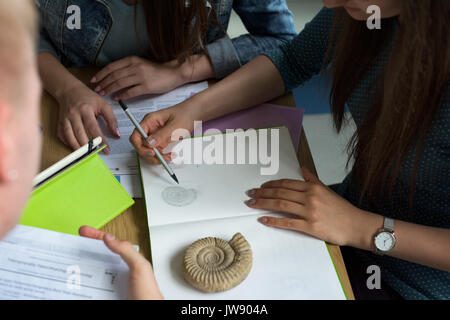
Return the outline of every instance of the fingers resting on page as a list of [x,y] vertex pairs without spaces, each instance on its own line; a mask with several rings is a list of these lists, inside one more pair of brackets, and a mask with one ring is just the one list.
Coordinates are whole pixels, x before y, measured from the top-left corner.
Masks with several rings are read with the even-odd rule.
[[104,96],[114,93],[114,100],[124,100],[145,94],[160,94],[168,92],[185,83],[186,82],[181,75],[179,64],[171,62],[159,64],[143,58],[135,56],[130,56],[111,63],[98,72],[91,80],[91,83],[95,84],[95,90],[99,95]]
[[149,300],[158,300],[163,298],[158,287],[152,266],[149,261],[142,256],[128,241],[123,241],[116,239],[113,235],[88,226],[82,226],[79,230],[79,234],[84,237],[100,240],[103,240],[106,246],[113,252],[120,255],[121,257],[128,266],[130,270],[130,274],[128,284],[128,299]]
[[348,226],[358,225],[357,221],[363,217],[365,213],[337,194],[325,185],[306,168],[301,168],[305,181],[286,179],[266,182],[259,187],[248,191],[247,195],[251,198],[245,204],[252,208],[287,214],[288,217],[263,216],[258,220],[265,225],[271,227],[298,231],[328,242],[339,245],[348,245],[355,242],[354,235],[358,234],[358,230],[353,230]]
[[105,120],[110,131],[115,137],[120,138],[120,133],[117,121],[111,107],[108,103],[87,87],[80,87],[67,94],[58,101],[60,106],[59,115],[59,119],[57,129],[57,135],[65,144],[75,150],[88,143],[92,139],[100,136],[103,142],[109,146],[105,149],[105,153],[109,153],[110,147],[107,140],[98,123],[97,117],[102,116]]

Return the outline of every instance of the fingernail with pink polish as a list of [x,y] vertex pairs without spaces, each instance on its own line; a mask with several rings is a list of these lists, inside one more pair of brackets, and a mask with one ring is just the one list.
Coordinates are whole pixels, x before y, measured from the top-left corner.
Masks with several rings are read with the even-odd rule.
[[99,94],[102,96],[105,96],[105,91],[102,90]]
[[117,128],[116,131],[117,136],[120,137],[121,137],[121,134],[119,128]]
[[256,189],[252,189],[250,190],[249,190],[246,192],[248,196],[252,196],[256,194]]
[[266,217],[262,217],[258,219],[259,222],[264,223],[264,224],[268,222],[268,219]]
[[97,81],[96,77],[94,77],[91,79],[91,83],[95,83]]
[[252,205],[256,204],[256,200],[252,199],[249,200],[245,202],[247,205]]
[[115,240],[115,238],[112,234],[108,233],[105,235],[105,239],[110,241]]
[[100,85],[99,87],[98,85],[94,90],[95,92],[99,92],[101,89]]

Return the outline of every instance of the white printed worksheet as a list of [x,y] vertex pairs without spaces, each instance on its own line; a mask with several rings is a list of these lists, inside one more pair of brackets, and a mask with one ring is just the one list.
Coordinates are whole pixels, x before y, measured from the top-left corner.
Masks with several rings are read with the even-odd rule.
[[127,287],[129,272],[128,266],[124,263],[120,256],[112,252],[101,241],[25,226],[19,225],[0,242],[0,300],[102,300],[127,299]]

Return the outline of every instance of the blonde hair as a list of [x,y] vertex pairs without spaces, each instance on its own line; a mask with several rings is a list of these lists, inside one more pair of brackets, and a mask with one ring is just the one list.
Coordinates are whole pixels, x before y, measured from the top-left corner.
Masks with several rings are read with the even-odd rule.
[[13,101],[10,99],[16,99],[20,94],[20,83],[29,68],[35,55],[35,39],[37,27],[35,8],[33,0],[0,0],[0,98],[7,99],[7,101]]
[[[9,25],[9,27],[13,27],[16,29],[14,31],[24,32],[24,34],[32,37],[33,39],[36,34],[36,27],[37,19],[35,9],[34,0],[16,0],[12,1],[8,0],[0,0],[0,26],[4,27]],[[12,31],[10,28],[8,31]]]

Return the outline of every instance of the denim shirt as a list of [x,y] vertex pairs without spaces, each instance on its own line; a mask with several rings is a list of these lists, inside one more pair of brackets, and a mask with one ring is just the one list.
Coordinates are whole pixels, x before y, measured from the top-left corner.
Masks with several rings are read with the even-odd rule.
[[[218,25],[210,23],[205,39],[207,52],[211,60],[215,74],[218,79],[223,78],[265,51],[275,48],[293,38],[296,34],[292,14],[288,8],[285,0],[209,0],[210,4],[215,10],[218,22],[225,31],[228,27],[231,11],[234,9],[250,33],[233,39],[229,38]],[[98,56],[102,48],[114,22],[109,5],[109,0],[71,0],[65,1],[43,0],[34,0],[40,14],[40,32],[38,52],[49,52],[59,59],[65,67],[85,67],[98,65]],[[66,25],[67,21],[72,14],[66,12],[70,5],[77,5],[81,10],[81,29],[70,30]]]

